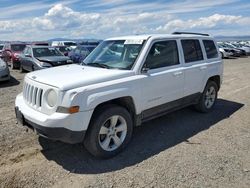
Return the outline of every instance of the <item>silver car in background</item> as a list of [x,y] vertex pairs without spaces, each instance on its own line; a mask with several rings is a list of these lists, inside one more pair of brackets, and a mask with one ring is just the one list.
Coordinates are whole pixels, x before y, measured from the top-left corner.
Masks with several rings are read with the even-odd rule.
[[0,57],[0,81],[6,81],[10,80],[10,74],[8,66],[6,62],[4,62]]

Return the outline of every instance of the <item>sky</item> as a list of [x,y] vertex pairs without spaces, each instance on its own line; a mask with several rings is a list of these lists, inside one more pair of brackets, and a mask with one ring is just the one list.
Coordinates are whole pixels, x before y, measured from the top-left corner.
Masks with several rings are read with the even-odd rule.
[[156,0],[152,1],[148,0],[62,0],[43,0],[39,1],[23,0],[0,0],[0,40],[21,40],[26,41],[37,40],[45,40],[53,38],[61,38],[84,39],[88,38],[105,39],[105,38],[126,35],[162,33],[171,33],[175,31],[187,31],[208,33],[214,36],[237,36],[250,35],[250,1],[248,0],[186,0]]

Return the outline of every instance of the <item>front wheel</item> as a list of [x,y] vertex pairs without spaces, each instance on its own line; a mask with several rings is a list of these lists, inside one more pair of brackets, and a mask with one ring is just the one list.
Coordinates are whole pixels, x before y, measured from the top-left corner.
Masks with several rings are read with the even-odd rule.
[[208,82],[200,98],[199,103],[195,106],[197,110],[204,113],[208,112],[212,110],[216,102],[217,98],[218,91],[218,87],[216,83],[213,81],[208,81]]
[[105,105],[107,106],[100,107],[95,113],[93,117],[88,131],[84,142],[85,148],[93,155],[97,157],[104,158],[109,158],[114,156],[127,146],[132,136],[133,125],[130,113],[124,108],[120,106],[114,105]]
[[20,65],[20,70],[19,68],[20,72],[20,73],[24,73],[25,71],[22,65]]
[[11,63],[11,68],[12,70],[20,68],[19,67],[19,66],[17,62],[13,61],[13,59],[11,59],[10,65]]
[[225,58],[223,53],[221,52],[220,52],[222,60],[223,59]]

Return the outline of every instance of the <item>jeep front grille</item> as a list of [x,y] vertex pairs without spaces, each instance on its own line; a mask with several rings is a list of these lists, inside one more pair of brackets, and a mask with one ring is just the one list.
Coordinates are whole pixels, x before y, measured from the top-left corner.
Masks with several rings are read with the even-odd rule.
[[30,105],[36,108],[37,108],[41,107],[42,103],[42,101],[43,89],[39,88],[27,83],[24,83],[23,92],[23,96],[25,101]]

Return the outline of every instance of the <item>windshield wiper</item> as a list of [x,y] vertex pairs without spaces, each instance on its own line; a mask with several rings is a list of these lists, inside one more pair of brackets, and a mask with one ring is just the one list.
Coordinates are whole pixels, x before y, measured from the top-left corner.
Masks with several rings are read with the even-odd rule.
[[90,63],[85,65],[92,66],[92,65],[95,66],[108,69],[113,68],[105,64],[101,63],[97,63],[93,62],[95,63]]

